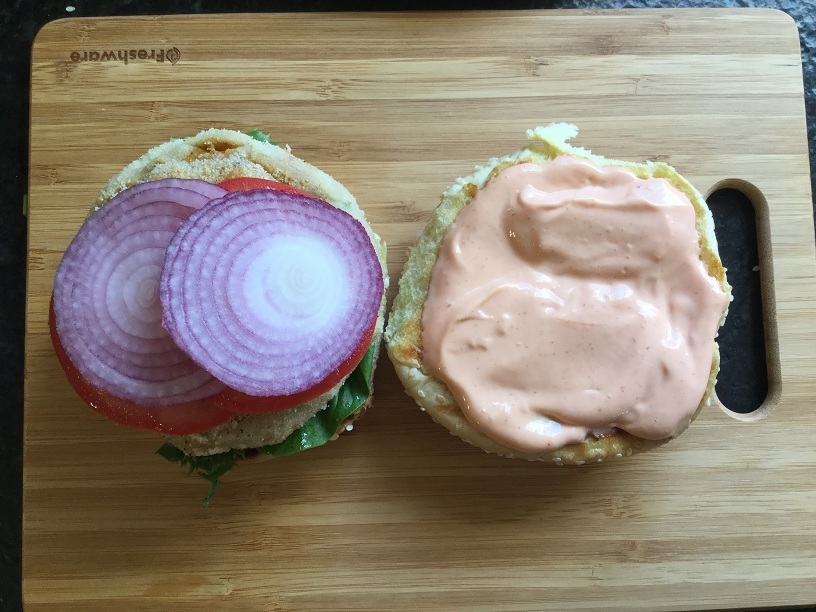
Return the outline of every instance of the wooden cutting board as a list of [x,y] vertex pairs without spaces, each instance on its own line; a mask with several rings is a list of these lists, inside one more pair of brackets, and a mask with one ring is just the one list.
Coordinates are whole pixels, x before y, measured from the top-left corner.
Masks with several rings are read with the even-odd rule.
[[[765,10],[680,10],[676,11],[258,15],[73,19],[51,23],[38,35],[33,48],[25,424],[23,591],[28,609],[404,609],[686,609],[816,603],[816,270],[799,45],[794,22],[782,13]],[[525,128],[554,121],[572,121],[582,128],[578,143],[615,158],[668,160],[707,194],[724,181],[748,189],[758,210],[771,388],[762,416],[736,419],[714,405],[677,441],[652,453],[615,463],[562,469],[486,455],[441,430],[405,396],[386,357],[380,359],[375,407],[341,440],[302,455],[242,465],[228,476],[208,511],[200,507],[206,484],[155,455],[158,436],[113,425],[81,405],[60,371],[47,334],[47,308],[55,266],[106,179],[154,144],[208,127],[261,128],[349,186],[388,245],[392,300],[408,249],[447,185],[479,163],[523,145]]]

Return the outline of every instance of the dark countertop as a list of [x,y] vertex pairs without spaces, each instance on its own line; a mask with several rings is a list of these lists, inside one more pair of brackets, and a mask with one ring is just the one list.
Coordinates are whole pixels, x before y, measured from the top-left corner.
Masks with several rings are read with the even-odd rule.
[[[64,17],[160,14],[299,11],[383,10],[386,3],[321,0],[294,0],[289,2],[249,0],[144,0],[73,0],[29,2],[25,0],[6,0],[0,4],[0,19],[3,35],[0,39],[0,130],[5,144],[0,171],[0,304],[0,492],[0,611],[21,609],[21,523],[24,317],[26,248],[26,222],[21,210],[27,183],[29,77],[30,46],[38,30],[49,21]],[[531,1],[509,0],[502,2],[442,0],[415,2],[397,0],[387,3],[387,10],[584,8],[588,9],[619,8],[733,7],[767,7],[780,9],[790,14],[798,23],[802,49],[811,164],[811,183],[816,193],[816,63],[816,8],[811,0],[729,0],[720,2],[701,0],[571,0]],[[719,382],[741,397],[764,398],[761,382],[763,365],[758,303],[734,304],[729,319],[735,330],[722,333],[723,369]],[[733,284],[758,286],[755,276],[751,281],[751,269],[757,259],[750,238],[751,217],[738,213],[749,209],[739,204],[739,194],[718,194],[715,219],[728,218],[731,227],[747,228],[748,234],[736,231],[718,236],[724,259],[727,253],[735,261],[726,263]],[[739,370],[728,365],[757,354],[756,366]]]

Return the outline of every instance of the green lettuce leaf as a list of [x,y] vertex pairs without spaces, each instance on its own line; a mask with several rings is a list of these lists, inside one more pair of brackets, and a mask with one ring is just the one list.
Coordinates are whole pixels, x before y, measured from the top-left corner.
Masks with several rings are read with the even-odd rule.
[[281,146],[279,142],[275,142],[271,141],[270,136],[257,129],[253,129],[252,131],[246,132],[246,136],[247,135],[256,140],[262,142],[266,142],[279,147]]
[[245,457],[245,450],[232,450],[222,453],[209,456],[189,456],[167,441],[156,453],[171,462],[189,467],[188,476],[194,472],[210,483],[210,490],[203,500],[202,505],[207,508],[213,497],[220,483],[219,479],[236,465],[237,459]]
[[[271,142],[269,134],[266,134],[256,128],[248,132],[244,133],[257,141],[270,143],[279,147],[279,143]],[[171,137],[169,141],[183,140],[188,137]]]
[[[319,446],[330,440],[341,423],[364,404],[371,393],[371,381],[377,345],[372,344],[359,364],[342,385],[339,391],[328,403],[327,407],[319,412],[282,442],[257,448],[258,452],[274,456],[284,456]],[[236,466],[238,460],[243,458],[253,449],[241,450],[232,450],[215,455],[199,457],[188,455],[167,441],[156,453],[172,463],[188,467],[188,476],[194,472],[210,483],[210,490],[203,500],[203,508],[208,507],[220,483],[220,478]]]
[[263,142],[270,142],[270,135],[264,133],[257,129],[253,129],[245,134],[256,140]]
[[259,452],[274,456],[284,456],[319,446],[329,441],[335,434],[340,424],[363,405],[371,393],[370,382],[377,345],[372,344],[358,366],[346,380],[336,395],[328,403],[327,408],[319,412],[282,442],[257,448]]

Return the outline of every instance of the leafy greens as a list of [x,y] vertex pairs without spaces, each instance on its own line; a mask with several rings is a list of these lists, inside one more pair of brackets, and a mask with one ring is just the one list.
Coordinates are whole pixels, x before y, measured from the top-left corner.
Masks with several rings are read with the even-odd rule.
[[[334,436],[341,423],[359,409],[367,400],[371,393],[371,382],[377,345],[373,343],[359,363],[324,409],[320,411],[301,427],[280,443],[260,447],[253,450],[272,456],[285,456],[325,444]],[[168,461],[188,467],[188,476],[194,472],[210,483],[210,490],[203,500],[203,508],[208,507],[220,483],[220,479],[236,465],[238,460],[246,456],[247,450],[233,450],[210,456],[189,456],[168,441],[156,452]]]
[[165,442],[157,451],[160,456],[173,463],[177,463],[183,466],[189,466],[188,476],[195,472],[210,483],[210,488],[202,503],[203,507],[207,508],[213,497],[220,483],[219,479],[236,465],[237,459],[245,457],[245,450],[231,450],[223,453],[207,456],[189,456],[169,442]]
[[[258,141],[262,142],[266,142],[272,144],[276,146],[280,146],[280,144],[276,142],[271,142],[270,135],[263,132],[256,128],[248,132],[245,132],[245,134]],[[180,140],[184,140],[188,137],[170,137],[170,141]]]
[[270,142],[270,135],[262,132],[257,128],[245,133],[249,136],[256,140],[263,142]]

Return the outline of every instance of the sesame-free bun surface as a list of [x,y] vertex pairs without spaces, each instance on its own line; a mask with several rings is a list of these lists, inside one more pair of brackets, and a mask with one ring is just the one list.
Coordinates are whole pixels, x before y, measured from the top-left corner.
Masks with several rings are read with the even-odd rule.
[[[473,427],[459,408],[446,384],[429,374],[423,362],[422,329],[422,314],[434,264],[446,230],[482,187],[502,170],[520,163],[543,163],[561,155],[569,155],[587,159],[599,165],[624,166],[641,179],[663,178],[688,197],[695,209],[697,231],[700,238],[700,257],[710,274],[730,297],[730,288],[718,254],[711,213],[702,195],[670,166],[663,163],[637,163],[609,160],[566,142],[577,135],[577,127],[563,123],[528,130],[529,146],[500,158],[493,159],[467,177],[459,179],[447,189],[407,261],[385,333],[387,351],[408,394],[437,422],[465,441],[486,451],[506,456],[564,464],[579,464],[619,458],[659,446],[671,439],[647,440],[616,429],[613,434],[600,438],[589,437],[582,443],[569,445],[557,450],[538,453],[525,453],[500,444]],[[706,391],[692,419],[696,418],[702,408],[710,403],[719,366],[719,351],[716,342]]]
[[[309,193],[348,213],[362,224],[369,236],[379,257],[386,290],[389,282],[386,266],[386,245],[371,228],[352,194],[339,182],[324,172],[291,154],[289,147],[259,141],[241,132],[223,129],[209,129],[189,138],[171,140],[151,149],[110,179],[93,208],[97,210],[118,193],[136,184],[167,178],[182,178],[199,179],[215,183],[231,178],[246,177],[267,179],[285,183]],[[169,437],[170,442],[189,455],[210,455],[233,449],[247,449],[281,442],[323,408],[343,384],[341,380],[331,391],[293,408],[275,413],[238,415],[213,429],[197,434]],[[377,319],[372,343],[379,348],[384,325],[385,296],[384,292]],[[338,435],[369,406],[372,396],[368,401],[337,428]]]

